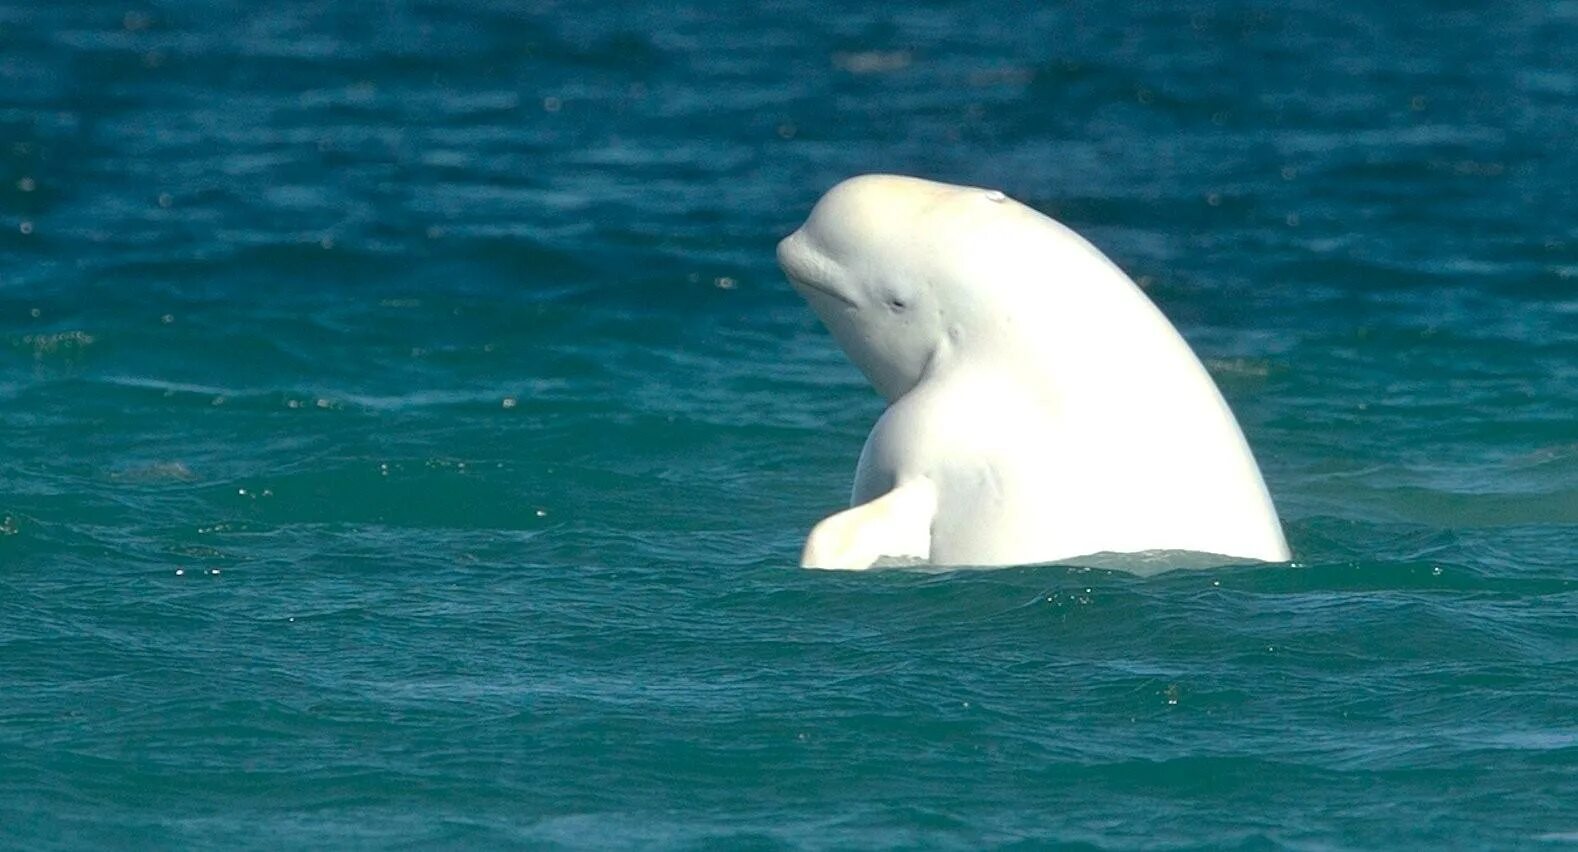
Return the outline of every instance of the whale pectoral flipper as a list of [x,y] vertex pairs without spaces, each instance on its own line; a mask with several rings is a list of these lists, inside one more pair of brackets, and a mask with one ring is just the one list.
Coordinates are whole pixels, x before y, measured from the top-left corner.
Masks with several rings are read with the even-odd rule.
[[937,496],[934,484],[924,477],[917,477],[868,502],[825,518],[814,527],[803,551],[801,566],[807,568],[857,570],[869,568],[883,557],[929,560],[931,547],[931,529],[937,506]]

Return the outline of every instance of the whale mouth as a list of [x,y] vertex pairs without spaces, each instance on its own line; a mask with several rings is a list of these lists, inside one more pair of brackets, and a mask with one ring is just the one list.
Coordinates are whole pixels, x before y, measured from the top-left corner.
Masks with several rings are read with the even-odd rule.
[[859,307],[852,299],[826,285],[807,279],[802,279],[791,276],[790,281],[799,288],[816,292],[841,302],[851,308]]

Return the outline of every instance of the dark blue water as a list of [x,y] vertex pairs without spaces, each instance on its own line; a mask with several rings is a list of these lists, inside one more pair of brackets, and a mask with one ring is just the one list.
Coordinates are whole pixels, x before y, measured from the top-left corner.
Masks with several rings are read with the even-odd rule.
[[[1578,2],[1071,5],[1043,8],[981,1],[861,10],[811,2],[691,5],[455,2],[0,2],[0,846],[38,847],[880,847],[911,846],[1510,847],[1578,842],[1578,82]],[[794,567],[806,529],[845,500],[857,453],[881,403],[775,270],[772,247],[836,180],[873,170],[1000,188],[1082,231],[1140,281],[1207,361],[1255,448],[1295,549],[1294,565],[1136,575],[1066,567],[970,572],[811,573]]]

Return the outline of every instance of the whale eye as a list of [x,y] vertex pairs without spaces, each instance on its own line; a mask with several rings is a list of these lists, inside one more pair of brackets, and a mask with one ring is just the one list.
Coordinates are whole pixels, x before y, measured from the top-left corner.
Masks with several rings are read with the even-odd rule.
[[908,306],[907,302],[902,298],[895,296],[889,296],[886,300],[887,307],[895,311],[904,311]]

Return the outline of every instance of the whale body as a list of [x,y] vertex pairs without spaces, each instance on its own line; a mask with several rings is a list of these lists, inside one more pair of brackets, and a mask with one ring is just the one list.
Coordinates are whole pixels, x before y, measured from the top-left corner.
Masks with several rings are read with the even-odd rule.
[[1163,314],[1111,260],[1067,227],[997,191],[892,175],[866,175],[845,180],[824,194],[802,226],[778,245],[777,258],[788,279],[887,403],[859,458],[849,507],[813,527],[801,558],[805,567],[861,569],[889,559],[955,566],[994,566],[1058,562],[1095,554],[1187,551],[1239,560],[1286,561],[1291,557],[1271,499],[1235,417],[1201,362]]

